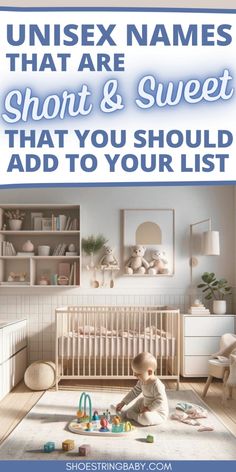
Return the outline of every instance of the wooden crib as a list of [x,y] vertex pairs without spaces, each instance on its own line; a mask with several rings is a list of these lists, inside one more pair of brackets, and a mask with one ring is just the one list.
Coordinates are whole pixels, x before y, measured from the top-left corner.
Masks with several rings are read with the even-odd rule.
[[56,388],[58,388],[60,380],[67,379],[90,379],[105,378],[128,379],[133,377],[131,361],[138,353],[145,351],[151,352],[157,359],[158,364],[157,375],[163,379],[173,379],[177,381],[177,389],[179,385],[179,325],[179,310],[171,309],[165,309],[143,306],[69,306],[56,309],[56,350],[55,354],[56,370]]

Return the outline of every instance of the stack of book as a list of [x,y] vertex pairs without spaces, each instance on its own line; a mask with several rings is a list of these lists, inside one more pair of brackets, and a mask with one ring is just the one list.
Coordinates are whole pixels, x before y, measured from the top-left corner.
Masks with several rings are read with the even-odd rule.
[[209,309],[204,306],[203,304],[199,303],[198,305],[194,304],[190,307],[189,312],[189,314],[196,315],[209,315],[210,313]]
[[16,251],[12,243],[7,241],[2,241],[0,244],[0,256],[14,256],[16,255]]

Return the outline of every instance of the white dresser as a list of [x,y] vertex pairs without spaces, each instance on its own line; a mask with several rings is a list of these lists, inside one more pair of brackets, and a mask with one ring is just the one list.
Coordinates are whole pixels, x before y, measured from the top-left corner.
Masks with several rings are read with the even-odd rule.
[[0,400],[23,378],[25,370],[27,366],[27,320],[0,320]]
[[208,361],[213,353],[218,351],[221,336],[226,333],[235,333],[235,324],[236,316],[228,314],[226,315],[193,315],[181,314],[181,375],[185,377],[206,377],[208,374]]

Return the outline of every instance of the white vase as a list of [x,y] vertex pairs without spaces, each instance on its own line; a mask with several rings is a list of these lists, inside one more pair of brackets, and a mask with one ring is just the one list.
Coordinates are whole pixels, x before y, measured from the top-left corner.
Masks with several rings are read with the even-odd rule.
[[216,314],[225,314],[226,312],[226,300],[214,300],[213,303],[213,313]]
[[22,249],[25,252],[32,252],[34,251],[34,247],[33,243],[29,240],[28,240],[23,244]]
[[15,231],[21,230],[22,224],[22,220],[18,219],[9,219],[9,229]]

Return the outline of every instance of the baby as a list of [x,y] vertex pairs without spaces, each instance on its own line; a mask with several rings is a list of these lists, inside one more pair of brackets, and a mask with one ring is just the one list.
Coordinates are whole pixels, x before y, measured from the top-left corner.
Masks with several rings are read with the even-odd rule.
[[126,418],[134,420],[140,424],[145,426],[150,425],[156,425],[160,424],[167,419],[169,411],[167,398],[164,384],[154,374],[157,367],[157,362],[155,358],[151,353],[145,352],[139,354],[133,359],[132,364],[133,373],[138,379],[138,381],[134,388],[130,391],[116,407],[116,411],[121,411],[124,406],[128,404],[142,393],[144,395],[139,399],[128,409],[124,413]]

